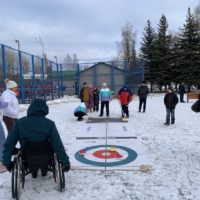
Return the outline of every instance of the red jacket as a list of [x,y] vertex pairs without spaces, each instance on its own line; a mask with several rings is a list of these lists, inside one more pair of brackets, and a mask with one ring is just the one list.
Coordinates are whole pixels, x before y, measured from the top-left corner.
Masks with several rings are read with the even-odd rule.
[[125,89],[123,87],[119,92],[118,94],[118,98],[122,105],[128,105],[132,100],[132,95],[130,90],[129,89]]

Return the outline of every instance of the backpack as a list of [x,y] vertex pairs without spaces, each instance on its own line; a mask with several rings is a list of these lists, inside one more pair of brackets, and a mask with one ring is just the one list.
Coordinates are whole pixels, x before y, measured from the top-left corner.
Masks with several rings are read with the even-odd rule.
[[196,112],[200,112],[200,100],[197,100],[191,107],[192,111]]

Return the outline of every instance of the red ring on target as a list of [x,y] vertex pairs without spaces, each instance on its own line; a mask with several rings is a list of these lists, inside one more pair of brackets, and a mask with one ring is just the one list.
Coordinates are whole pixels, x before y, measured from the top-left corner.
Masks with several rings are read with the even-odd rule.
[[119,154],[119,153],[115,151],[105,150],[99,150],[93,153],[94,158],[95,157],[103,159],[107,159],[118,158],[122,158],[123,156]]

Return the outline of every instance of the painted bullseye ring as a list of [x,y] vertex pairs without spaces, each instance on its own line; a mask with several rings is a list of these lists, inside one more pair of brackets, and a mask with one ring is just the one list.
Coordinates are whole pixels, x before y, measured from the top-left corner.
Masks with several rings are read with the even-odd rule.
[[[102,151],[102,150],[104,151],[109,148],[114,146],[115,148],[120,149],[126,152],[128,155],[125,159],[117,161],[109,162],[105,162],[105,160],[104,160],[101,162],[96,161],[88,159],[85,155],[80,155],[79,150],[77,153],[76,151],[75,157],[78,161],[83,163],[87,165],[90,165],[98,167],[111,167],[120,165],[124,165],[129,163],[133,161],[137,158],[137,153],[133,150],[129,148],[123,146],[113,145],[95,145],[97,146],[92,146],[84,148],[85,152],[86,150],[86,154],[87,156],[87,151],[92,150],[98,149],[100,148],[104,148],[101,150],[97,150],[96,152]],[[104,153],[106,152],[102,152],[100,153]],[[116,151],[115,154],[116,156]],[[112,153],[111,155],[113,155]],[[105,159],[107,159],[106,157]]]
[[116,151],[104,150],[100,150],[95,152],[94,151],[93,156],[98,158],[107,159],[116,158],[117,151],[116,153]]

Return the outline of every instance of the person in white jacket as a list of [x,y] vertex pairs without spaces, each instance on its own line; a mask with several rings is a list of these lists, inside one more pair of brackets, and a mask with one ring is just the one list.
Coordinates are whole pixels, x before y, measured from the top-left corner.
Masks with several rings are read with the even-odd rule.
[[8,105],[8,103],[4,102],[3,102],[2,98],[2,94],[0,92],[0,172],[2,172],[6,171],[6,168],[3,166],[2,161],[3,152],[5,139],[5,134],[4,129],[2,125],[3,115],[3,109],[7,107]]
[[6,90],[3,92],[2,97],[4,101],[8,103],[8,105],[7,107],[3,109],[3,121],[4,121],[8,131],[9,134],[9,132],[15,123],[18,117],[19,111],[19,103],[17,97],[19,94],[18,86],[16,82],[8,79],[6,79],[5,82],[6,86]]

